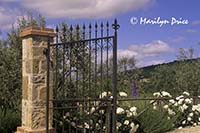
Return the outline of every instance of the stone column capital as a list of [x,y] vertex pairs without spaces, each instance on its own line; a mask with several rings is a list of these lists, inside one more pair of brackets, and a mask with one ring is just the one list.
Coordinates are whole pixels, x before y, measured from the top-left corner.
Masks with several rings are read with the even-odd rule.
[[52,37],[54,37],[55,36],[54,29],[50,28],[39,27],[35,26],[29,26],[31,27],[27,27],[23,29],[20,33],[20,37],[23,38],[27,37],[28,36],[44,36],[49,37],[47,36]]

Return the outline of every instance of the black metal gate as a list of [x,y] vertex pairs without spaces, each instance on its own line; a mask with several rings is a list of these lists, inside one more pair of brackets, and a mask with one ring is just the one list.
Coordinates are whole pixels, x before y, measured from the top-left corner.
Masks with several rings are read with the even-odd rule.
[[[96,22],[93,29],[90,23],[87,29],[84,24],[81,28],[79,25],[68,27],[64,26],[60,31],[58,27],[56,30],[56,44],[48,44],[47,57],[47,64],[48,68],[47,75],[47,84],[46,119],[46,123],[49,123],[49,109],[53,111],[53,127],[55,127],[58,133],[98,133],[103,132],[112,133],[116,133],[116,111],[117,89],[117,31],[119,27],[116,19],[111,26],[108,22],[104,25],[102,22],[99,26]],[[49,98],[50,79],[51,81],[53,78],[53,99]],[[112,25],[114,34],[109,35],[112,31],[109,30]],[[46,124],[47,133],[50,125]],[[51,103],[53,103],[53,108],[51,107]]]

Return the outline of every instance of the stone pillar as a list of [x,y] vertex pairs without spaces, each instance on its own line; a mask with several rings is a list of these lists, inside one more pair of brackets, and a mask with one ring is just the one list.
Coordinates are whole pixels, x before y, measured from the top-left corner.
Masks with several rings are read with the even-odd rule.
[[[46,124],[45,118],[46,108],[46,86],[47,62],[46,57],[43,53],[43,49],[47,48],[48,41],[48,37],[50,37],[50,41],[52,42],[55,34],[53,30],[53,29],[37,27],[27,27],[19,34],[22,38],[22,73],[22,126],[17,128],[17,133],[44,133],[46,132],[45,128]],[[49,129],[51,133],[55,132],[55,129],[52,128],[52,110],[49,110]],[[52,78],[50,78],[50,100],[52,97],[52,85],[53,83]],[[50,106],[52,106],[52,104],[50,101]]]

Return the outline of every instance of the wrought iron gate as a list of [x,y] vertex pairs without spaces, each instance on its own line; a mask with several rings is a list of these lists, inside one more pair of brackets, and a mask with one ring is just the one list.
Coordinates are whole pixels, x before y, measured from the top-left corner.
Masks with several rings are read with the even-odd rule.
[[[117,31],[119,27],[116,19],[113,24],[109,25],[108,21],[105,25],[102,23],[98,26],[97,22],[93,29],[90,23],[87,29],[85,25],[81,27],[79,25],[69,27],[63,26],[63,30],[56,29],[56,44],[48,44],[47,57],[47,67],[48,65],[47,80],[46,123],[49,123],[49,109],[53,109],[53,125],[56,129],[58,133],[78,133],[103,132],[116,133],[116,117],[117,83]],[[53,99],[49,99],[49,92],[50,82],[53,78]],[[114,34],[110,36],[110,27],[114,28]],[[48,132],[49,125],[45,124]],[[53,102],[53,108],[50,106]]]

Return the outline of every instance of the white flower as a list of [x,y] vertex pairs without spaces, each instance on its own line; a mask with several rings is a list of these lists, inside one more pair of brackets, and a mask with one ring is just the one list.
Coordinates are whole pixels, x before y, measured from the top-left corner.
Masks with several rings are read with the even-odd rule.
[[184,112],[185,109],[181,106],[180,105],[179,110],[182,112]]
[[181,96],[177,97],[176,96],[176,100],[178,100],[184,97],[182,94]]
[[186,120],[182,121],[182,124],[185,125],[186,124]]
[[171,97],[170,93],[166,92],[167,91],[162,91],[161,94],[165,97],[166,96]]
[[131,128],[134,128],[135,126],[135,124],[133,122],[130,124]]
[[136,112],[137,110],[138,109],[134,106],[130,108],[131,113],[132,112]]
[[117,127],[121,127],[123,125],[119,122],[116,123]]
[[171,115],[175,115],[176,114],[172,109],[168,108],[168,114]]
[[91,109],[91,113],[92,113],[96,110],[95,109],[93,106]]
[[188,116],[193,117],[194,114],[192,112],[188,114],[190,115]]
[[128,96],[127,93],[123,92],[119,92],[119,96],[123,97],[127,97]]
[[193,105],[192,107],[192,111],[196,111],[195,110],[199,112],[200,112],[200,104],[196,104],[198,105]]
[[155,102],[155,100],[151,100],[150,103],[151,104]]
[[175,101],[174,106],[178,106],[178,102],[176,102]]
[[182,129],[181,125],[179,128],[178,126],[178,129]]
[[157,92],[153,93],[153,96],[160,97],[161,96],[160,92]]
[[131,129],[129,133],[134,133],[138,130],[136,129],[140,126],[137,124],[136,126],[132,121],[131,125],[130,123]]
[[156,106],[157,104],[157,102],[154,102],[153,105]]
[[175,103],[175,100],[171,99],[168,101],[173,104]]
[[184,99],[179,99],[178,104],[181,105],[183,103]]
[[99,110],[100,115],[101,114],[104,114],[105,112],[105,110]]
[[153,106],[153,109],[156,110],[158,108],[155,106]]
[[124,113],[124,109],[119,107],[118,107],[116,111],[117,114],[121,114]]
[[197,105],[193,105],[192,107],[192,111],[194,111],[198,109],[198,106]]
[[107,96],[107,92],[102,92],[99,97],[99,98],[103,98]]
[[97,122],[96,124],[96,128],[100,128],[100,126]]
[[197,124],[198,123],[194,123],[193,126],[196,126]]
[[111,95],[111,92],[110,91],[106,92],[105,91],[103,92],[99,95],[99,98],[103,98],[109,96],[107,95]]
[[125,125],[128,125],[129,123],[128,119],[127,121],[126,119],[124,122]]
[[192,120],[191,117],[188,117],[187,120],[190,121]]
[[168,109],[170,107],[168,105],[164,105],[163,107],[164,109]]
[[127,117],[131,117],[133,114],[134,113],[128,112],[127,113]]
[[183,104],[182,106],[185,111],[188,107],[186,104]]
[[188,98],[186,98],[185,101],[186,103],[191,104],[193,102]]
[[102,123],[102,120],[98,120],[98,123]]
[[183,94],[189,96],[190,94],[188,92],[184,91]]

